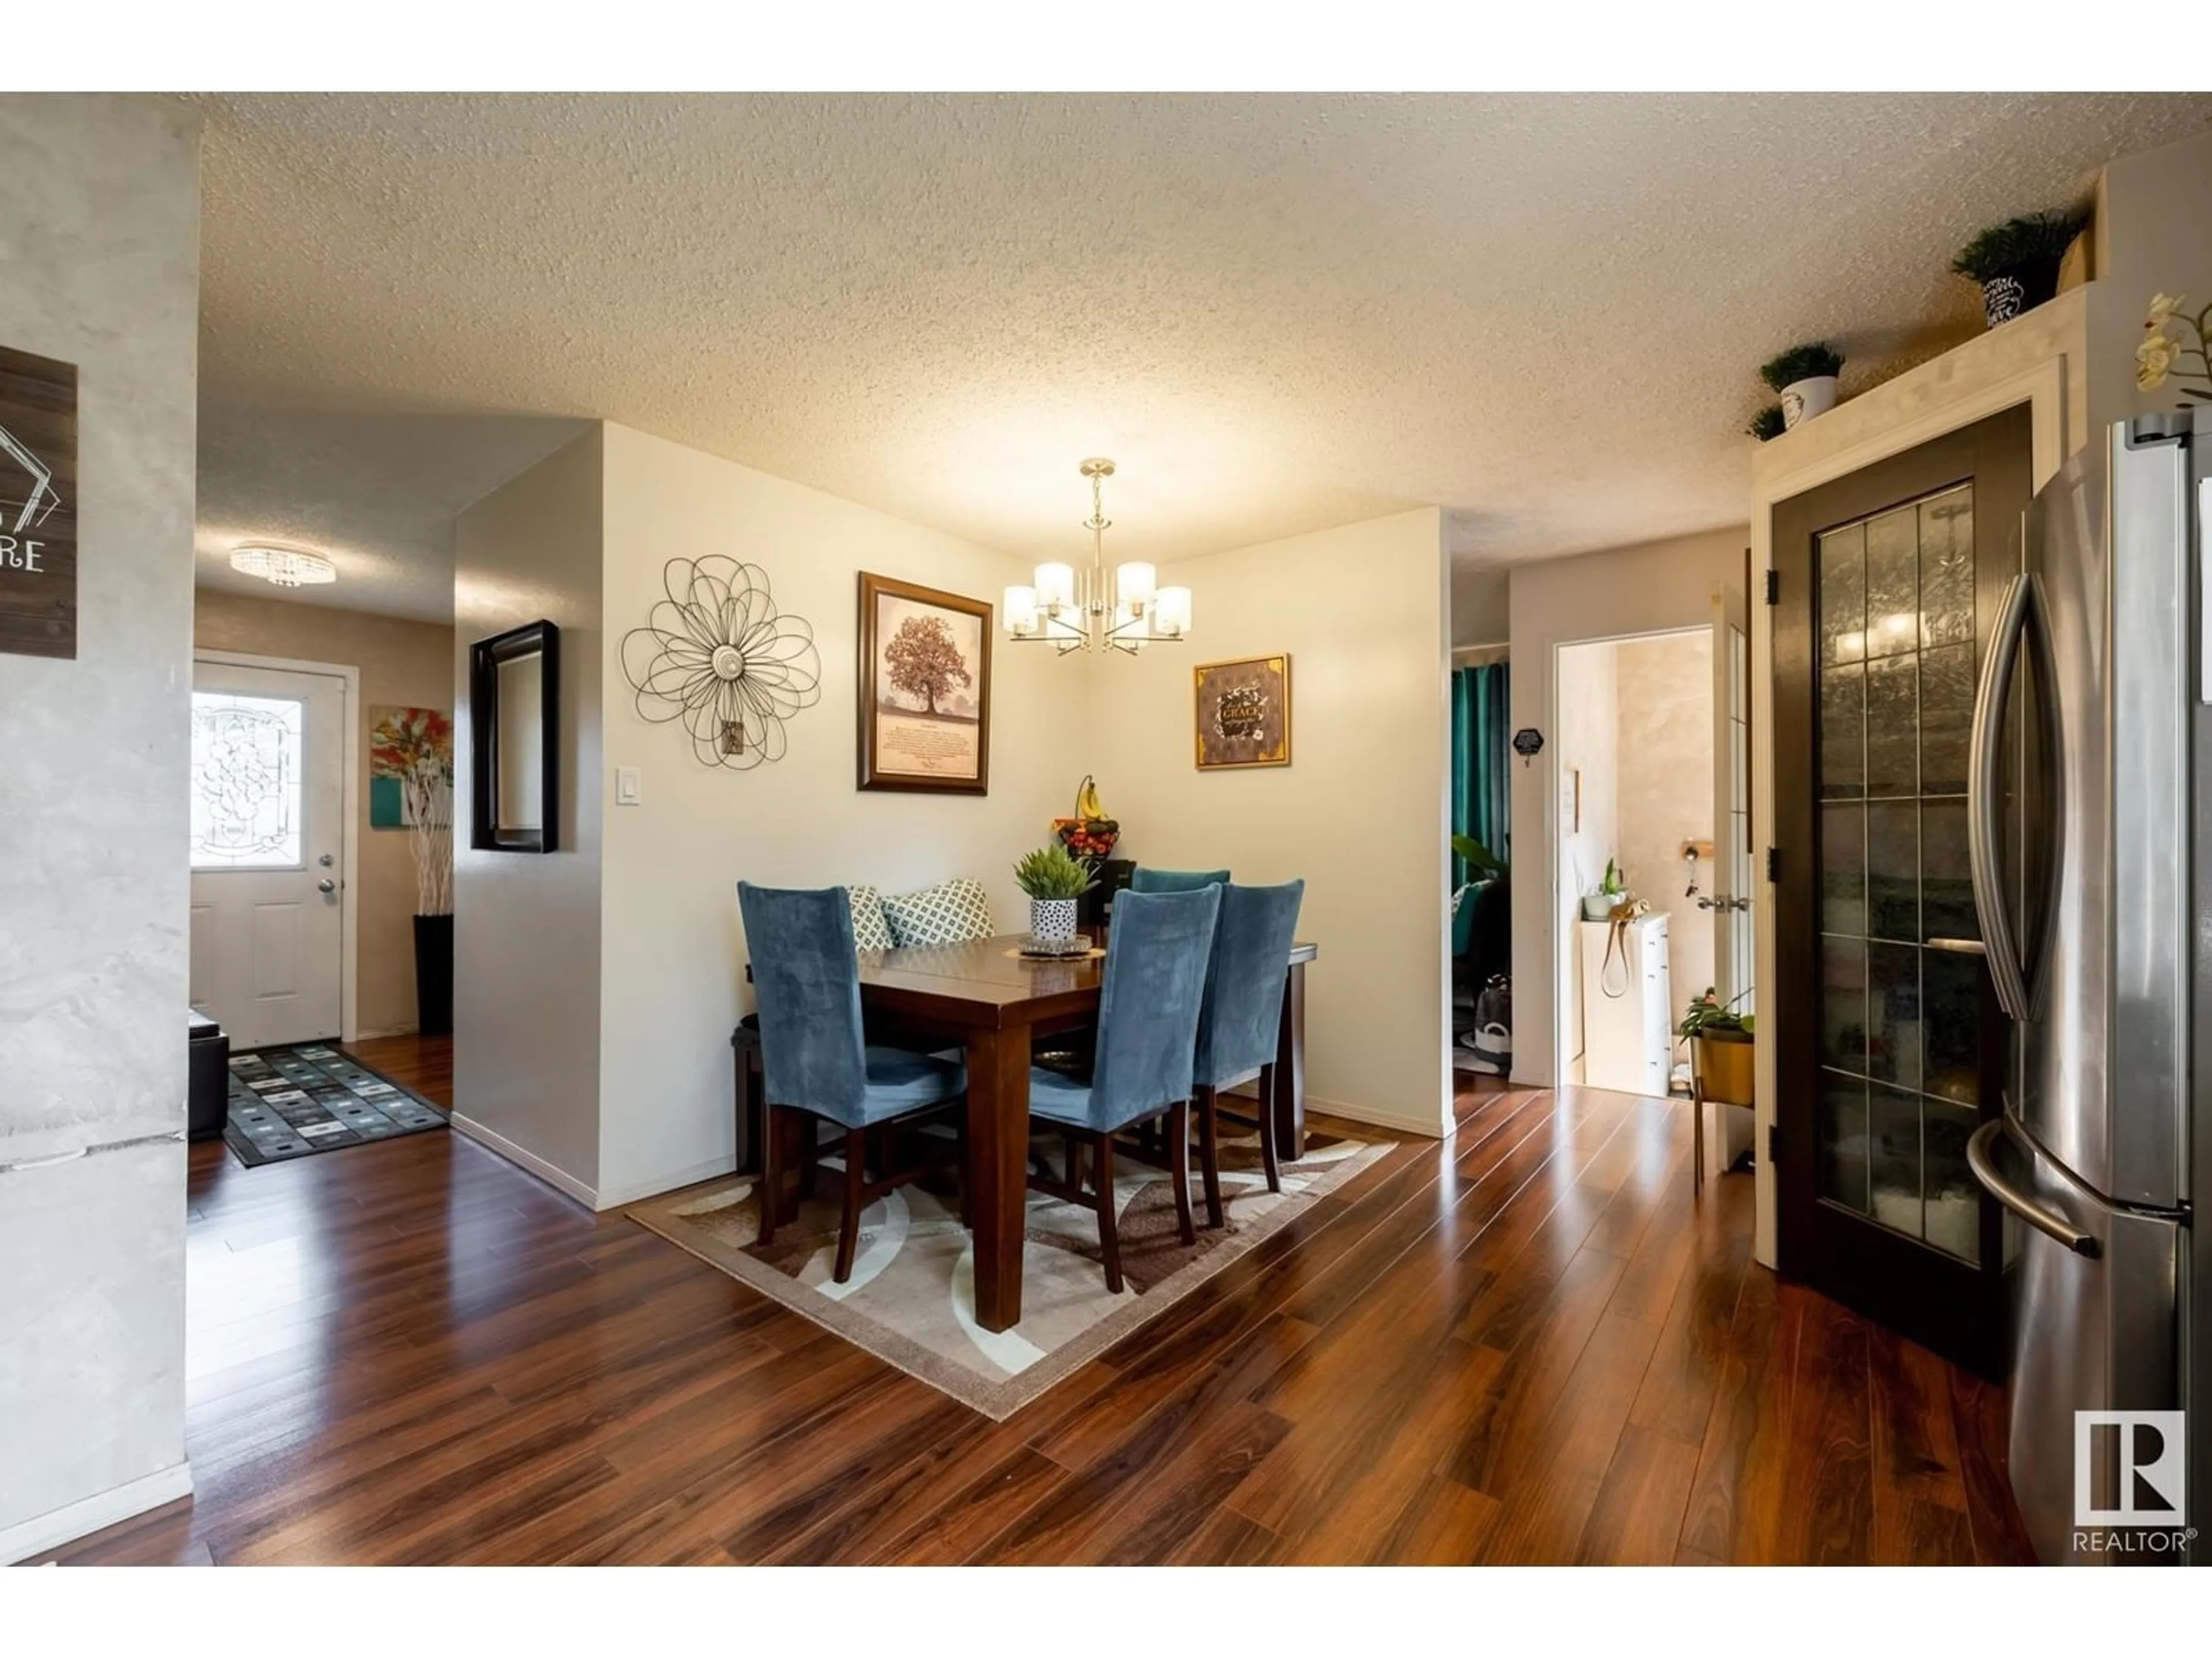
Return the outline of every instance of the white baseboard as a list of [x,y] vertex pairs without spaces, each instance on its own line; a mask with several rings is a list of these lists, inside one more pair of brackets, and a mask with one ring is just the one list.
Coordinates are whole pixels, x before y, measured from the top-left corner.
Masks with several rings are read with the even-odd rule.
[[594,1188],[542,1158],[481,1124],[457,1112],[450,1115],[451,1127],[543,1181],[571,1199],[595,1211],[603,1207]]
[[1443,1139],[1451,1133],[1455,1127],[1454,1119],[1440,1106],[1436,1116],[1419,1120],[1399,1112],[1358,1103],[1346,1102],[1319,1097],[1309,1092],[1305,1099],[1308,1108],[1357,1122],[1431,1139]]
[[[1437,1118],[1420,1121],[1396,1113],[1358,1103],[1346,1102],[1320,1097],[1309,1092],[1306,1097],[1307,1108],[1370,1126],[1435,1139],[1445,1139],[1455,1131],[1455,1121],[1440,1108]],[[1254,1085],[1239,1085],[1224,1091],[1224,1097],[1236,1097],[1256,1104],[1256,1090]]]
[[595,1207],[605,1212],[730,1173],[736,1168],[733,1153],[697,1164],[665,1176],[599,1189]]
[[351,1040],[356,1041],[416,1035],[419,1029],[415,1024],[398,1025],[363,1027],[357,1030]]
[[179,1463],[0,1531],[0,1566],[13,1564],[45,1553],[191,1494],[193,1486],[188,1461]]

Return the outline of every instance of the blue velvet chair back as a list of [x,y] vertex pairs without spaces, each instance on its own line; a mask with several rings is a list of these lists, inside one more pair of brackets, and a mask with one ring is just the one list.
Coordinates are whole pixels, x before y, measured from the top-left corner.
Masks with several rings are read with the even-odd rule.
[[1270,887],[1224,885],[1205,1001],[1197,1033],[1194,1082],[1221,1088],[1248,1077],[1275,1059],[1285,979],[1304,884],[1299,880]]
[[1154,869],[1139,866],[1132,872],[1129,891],[1147,894],[1190,891],[1209,886],[1226,885],[1231,878],[1231,872],[1224,870],[1206,872]]
[[1219,907],[1219,886],[1176,893],[1124,894],[1116,900],[1102,988],[1089,1110],[1094,1128],[1115,1128],[1191,1097],[1195,1036]]
[[805,1108],[848,1121],[860,1122],[868,1079],[851,907],[847,889],[774,890],[739,882],[738,889],[759,1009],[762,1055],[767,1100],[775,1104]]

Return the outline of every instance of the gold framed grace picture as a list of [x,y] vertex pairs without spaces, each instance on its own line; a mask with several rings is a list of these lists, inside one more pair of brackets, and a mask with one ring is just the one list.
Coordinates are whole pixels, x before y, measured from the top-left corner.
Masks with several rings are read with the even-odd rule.
[[987,795],[988,785],[993,607],[988,603],[864,572],[860,574],[858,788]]
[[1200,771],[1289,765],[1291,759],[1291,659],[1286,653],[1197,665],[1195,669],[1195,761]]

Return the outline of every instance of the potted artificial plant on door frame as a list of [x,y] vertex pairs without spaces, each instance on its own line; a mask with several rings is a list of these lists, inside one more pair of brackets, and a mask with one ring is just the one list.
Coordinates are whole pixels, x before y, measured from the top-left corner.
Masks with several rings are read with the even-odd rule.
[[1961,249],[1952,264],[1953,271],[1977,282],[1981,287],[1986,325],[1992,329],[2053,298],[2057,294],[2061,266],[2068,249],[2087,225],[2087,215],[2080,212],[2056,210],[2014,218],[1982,231]]
[[1071,946],[1075,939],[1079,899],[1097,884],[1091,866],[1056,842],[1030,852],[1016,863],[1013,872],[1017,883],[1031,901],[1030,944],[1046,949]]
[[422,1035],[444,1035],[453,1030],[453,727],[450,717],[433,708],[408,708],[392,711],[372,731],[372,766],[379,775],[399,779],[404,823],[409,833],[417,886],[417,901],[413,921],[418,1030]]
[[1781,353],[1760,368],[1760,376],[1778,398],[1786,430],[1832,409],[1837,402],[1843,356],[1825,342],[1796,345]]

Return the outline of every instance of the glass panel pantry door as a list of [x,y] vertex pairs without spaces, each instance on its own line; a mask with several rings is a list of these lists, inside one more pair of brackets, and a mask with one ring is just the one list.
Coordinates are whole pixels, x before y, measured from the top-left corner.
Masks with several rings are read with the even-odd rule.
[[1765,999],[1778,1027],[1779,1232],[1783,1268],[1971,1364],[1993,1362],[1998,1225],[1966,1164],[1966,1143],[1977,1124],[2001,1109],[2008,1033],[1991,994],[1975,913],[1968,846],[1967,769],[1981,659],[2002,583],[2019,565],[2018,515],[2027,494],[2027,419],[2023,410],[1984,422],[1779,505],[1773,526],[1781,587],[1776,614],[1778,987]]

